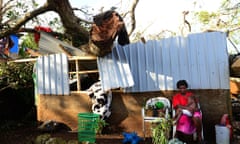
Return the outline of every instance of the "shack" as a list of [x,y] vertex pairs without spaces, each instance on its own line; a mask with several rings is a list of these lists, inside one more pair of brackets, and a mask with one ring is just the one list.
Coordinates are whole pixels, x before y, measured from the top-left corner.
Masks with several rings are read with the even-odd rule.
[[[176,82],[181,79],[187,80],[190,85],[190,88],[196,95],[199,98],[203,115],[203,127],[205,139],[209,140],[216,136],[214,126],[219,123],[222,115],[227,113],[231,116],[230,90],[229,83],[229,67],[228,58],[226,37],[225,33],[217,32],[201,33],[191,34],[186,37],[173,37],[162,39],[158,41],[147,41],[145,44],[141,42],[134,43],[124,46],[116,45],[112,53],[104,57],[100,58],[84,56],[78,57],[69,57],[64,54],[56,54],[39,57],[37,61],[37,87],[36,91],[37,99],[37,120],[42,121],[53,120],[61,122],[69,126],[73,131],[77,131],[78,121],[78,113],[85,112],[91,112],[91,99],[81,87],[81,83],[79,78],[86,74],[93,73],[97,73],[100,77],[104,89],[112,89],[111,115],[106,121],[111,125],[107,126],[107,133],[114,133],[131,132],[135,131],[138,135],[142,136],[142,122],[141,109],[147,98],[162,96],[171,99],[176,91]],[[77,89],[71,92],[70,83],[73,74],[76,78],[77,82]],[[87,68],[88,60],[97,67],[90,69]],[[68,66],[75,66],[74,70]]]

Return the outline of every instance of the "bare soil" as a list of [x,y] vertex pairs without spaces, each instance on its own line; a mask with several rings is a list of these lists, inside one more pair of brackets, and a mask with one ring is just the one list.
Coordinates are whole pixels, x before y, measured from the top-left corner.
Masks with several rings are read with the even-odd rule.
[[[78,141],[78,133],[76,132],[60,132],[62,131],[56,132],[43,132],[38,130],[36,125],[22,125],[18,126],[13,129],[9,127],[7,130],[0,130],[0,144],[34,144],[34,142],[39,135],[50,134],[53,139],[53,137],[60,138],[61,138],[67,141],[73,140]],[[122,144],[123,142],[124,137],[120,134],[103,134],[101,135],[96,135],[96,144]],[[139,144],[151,144],[151,140],[150,138],[146,138],[146,139],[141,141]],[[81,143],[79,142],[78,142],[79,144]]]
[[[1,123],[0,128],[0,144],[35,144],[34,142],[38,136],[46,134],[50,134],[51,138],[60,138],[67,141],[73,140],[74,141],[79,143],[77,144],[81,144],[82,143],[78,141],[78,133],[76,132],[56,131],[58,132],[43,132],[38,130],[40,129],[37,129],[38,125],[36,124],[25,124],[17,123],[16,122],[14,126],[9,125],[5,125]],[[120,131],[119,133],[111,133],[99,135],[96,135],[96,144],[123,144],[124,137],[123,136]],[[145,138],[147,139],[141,141],[139,144],[152,144],[151,139],[152,138]],[[232,142],[230,143],[234,144],[238,144],[240,143],[240,139],[234,136]],[[205,143],[208,144],[213,144],[212,140]]]

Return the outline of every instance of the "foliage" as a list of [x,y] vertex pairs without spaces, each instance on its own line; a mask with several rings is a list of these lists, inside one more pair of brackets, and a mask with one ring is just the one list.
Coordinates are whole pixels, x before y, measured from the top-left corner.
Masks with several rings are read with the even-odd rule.
[[26,35],[21,39],[23,40],[20,46],[22,48],[28,48],[35,49],[35,51],[38,47],[37,43],[34,41],[34,35],[32,34],[28,34]]
[[78,141],[76,140],[66,140],[60,137],[51,137],[51,135],[49,134],[44,134],[37,136],[38,137],[34,140],[34,144],[78,144]]
[[26,87],[30,87],[33,85],[32,74],[33,67],[33,63],[21,63],[8,62],[4,63],[0,63],[0,82],[1,90],[3,90],[5,88],[10,87],[14,89],[16,89]]
[[[12,25],[14,25],[16,21],[17,21],[25,15],[28,10],[32,10],[36,8],[38,5],[35,0],[25,0],[24,2],[19,0],[17,1],[12,1],[14,0],[7,2],[6,2],[3,8],[3,12],[5,12],[5,14],[3,14],[3,19],[1,19],[5,21],[9,23],[6,23],[7,27],[3,27],[6,28],[12,27]],[[1,22],[2,24],[2,21]]]
[[20,58],[24,58],[28,57],[28,55],[25,51],[27,47],[28,48],[35,50],[38,49],[38,46],[34,39],[34,35],[32,34],[27,34],[21,38],[22,40],[22,42],[19,46],[19,54],[18,54]]
[[98,123],[97,121],[98,124],[96,132],[98,134],[102,134],[102,131],[105,126],[109,125],[106,121],[102,119],[98,119]]
[[60,20],[59,17],[54,17],[53,19],[52,17],[52,21],[50,18],[50,22],[49,20],[48,24],[54,31],[63,32],[64,32],[64,29]]
[[208,24],[211,19],[215,17],[216,17],[216,13],[210,13],[207,11],[202,11],[198,13],[195,13],[200,17],[198,17],[200,22],[202,22],[204,24]]
[[[6,7],[2,7],[3,10],[2,19],[0,22],[0,24],[4,24],[5,27],[3,27],[7,29],[14,26],[12,25],[15,25],[15,23],[24,17],[27,12],[37,9],[39,6],[39,4],[34,0],[26,0],[22,1],[18,0],[14,0],[4,3],[4,6]],[[42,25],[47,25],[53,29],[54,31],[63,32],[63,27],[60,19],[59,16],[54,13],[53,15],[51,12],[51,17],[42,16],[38,16],[31,19],[26,23],[25,27],[28,26],[33,27],[31,26]]]
[[162,118],[160,119],[159,119],[152,123],[152,129],[151,127],[152,133],[152,140],[153,144],[166,144],[168,143],[169,135],[171,130],[172,124],[172,120],[170,118],[164,119],[166,118]]
[[239,1],[235,0],[223,0],[222,3],[222,4],[218,11],[210,13],[206,11],[202,11],[198,12],[195,13],[195,17],[197,17],[198,23],[197,21],[197,26],[200,26],[203,31],[210,30],[214,30],[218,31],[227,32],[227,36],[236,44],[239,44],[240,42],[239,38],[240,28],[240,24],[239,26],[240,20],[239,18],[240,14],[240,5]]

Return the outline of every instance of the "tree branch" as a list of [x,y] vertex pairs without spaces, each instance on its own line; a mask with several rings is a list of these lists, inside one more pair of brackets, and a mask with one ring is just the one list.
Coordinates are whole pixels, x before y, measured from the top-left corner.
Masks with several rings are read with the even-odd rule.
[[2,88],[0,88],[0,92],[6,89],[11,87],[11,85],[7,85],[9,86],[6,86]]
[[51,9],[48,4],[49,3],[45,3],[42,7],[39,7],[39,8],[35,10],[25,14],[25,16],[21,19],[20,19],[16,22],[14,26],[10,26],[10,28],[5,29],[0,32],[0,38],[4,37],[13,33],[17,33],[21,26],[22,26],[27,22],[33,18],[41,14],[51,10]]
[[[53,11],[57,13],[58,14],[65,29],[64,35],[66,35],[70,36],[69,38],[74,40],[78,40],[78,42],[74,43],[73,42],[73,46],[78,47],[85,44],[89,43],[89,32],[86,27],[85,27],[80,23],[84,23],[88,24],[92,23],[80,18],[75,15],[72,7],[70,4],[69,0],[46,0],[47,2],[42,6],[32,11],[25,14],[21,19],[17,19],[17,20],[13,22],[7,21],[6,26],[1,29],[0,34],[0,38],[16,33],[23,31],[23,29],[21,29],[26,23],[39,15],[49,11]],[[121,39],[119,35],[119,37],[120,41],[125,41],[126,39],[129,44],[129,39],[128,35],[131,35],[132,33],[135,29],[136,25],[135,14],[135,10],[139,0],[133,0],[129,13],[131,20],[131,28],[129,33],[127,33],[124,25],[124,29],[117,29],[118,34],[122,36]],[[85,49],[80,48],[80,49],[84,50]]]
[[137,5],[139,1],[140,0],[134,0],[131,7],[129,12],[131,21],[132,23],[131,22],[131,27],[129,32],[128,35],[130,36],[133,32],[134,31],[136,26],[135,11]]

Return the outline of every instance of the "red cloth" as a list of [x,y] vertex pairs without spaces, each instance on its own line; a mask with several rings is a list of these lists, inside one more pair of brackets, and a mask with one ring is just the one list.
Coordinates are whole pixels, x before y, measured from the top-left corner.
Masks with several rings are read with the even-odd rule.
[[[37,26],[36,25],[34,29],[39,32],[41,31],[48,32],[52,32],[51,28],[47,27]],[[40,34],[39,33],[35,33],[34,36],[35,42],[38,43],[40,39]]]
[[181,93],[177,93],[177,94],[173,96],[173,101],[172,99],[174,109],[176,109],[177,104],[178,105],[187,106],[188,102],[188,97],[193,95],[193,93],[191,92],[186,92],[185,96],[182,96]]

